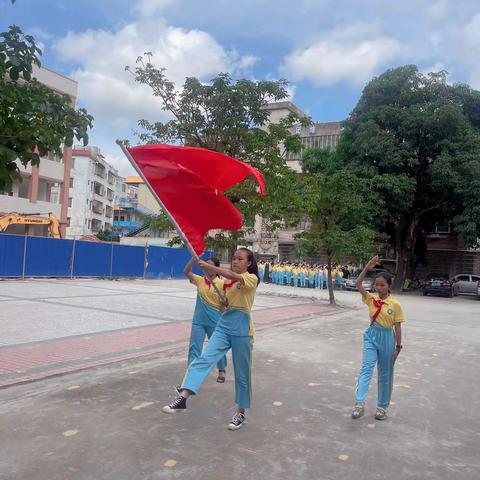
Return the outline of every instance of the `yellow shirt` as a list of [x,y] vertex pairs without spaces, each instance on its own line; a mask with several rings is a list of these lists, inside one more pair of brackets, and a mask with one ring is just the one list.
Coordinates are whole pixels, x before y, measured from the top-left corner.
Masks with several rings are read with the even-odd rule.
[[[191,281],[192,284],[196,285],[198,292],[202,299],[206,301],[209,304],[218,309],[220,309],[221,303],[219,296],[215,290],[215,288],[211,285],[209,280],[205,277],[193,274],[193,278]],[[215,284],[220,292],[223,294],[223,289],[224,281],[218,277],[214,279]]]
[[258,280],[256,275],[246,272],[242,274],[244,284],[240,282],[231,283],[231,280],[225,280],[225,291],[228,302],[228,306],[232,308],[237,308],[246,311],[246,313],[250,313],[252,309],[257,286]]
[[[404,315],[400,303],[390,295],[385,299],[383,300],[384,304],[381,309],[375,321],[381,326],[389,328],[393,327],[395,323],[399,323],[404,322]],[[373,316],[376,312],[377,308],[374,304],[373,300],[380,300],[378,296],[367,292],[367,296],[363,297],[363,302],[368,306],[370,317],[373,318]]]
[[[246,272],[242,274],[243,279],[243,283],[230,280],[225,281],[224,286],[225,291],[228,302],[228,308],[225,314],[220,319],[219,324],[223,325],[233,335],[245,335],[254,336],[254,326],[251,312],[258,282],[256,275]],[[236,314],[235,311],[240,311],[247,315],[246,319],[248,323],[241,321],[235,321],[233,325],[226,320]]]

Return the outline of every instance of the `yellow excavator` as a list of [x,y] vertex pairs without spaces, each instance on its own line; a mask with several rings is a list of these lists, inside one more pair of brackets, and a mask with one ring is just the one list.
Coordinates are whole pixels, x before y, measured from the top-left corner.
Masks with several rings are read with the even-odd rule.
[[29,225],[48,225],[48,229],[52,238],[61,238],[60,228],[60,223],[56,215],[52,213],[48,213],[48,216],[43,216],[39,213],[22,214],[20,213],[13,212],[5,215],[0,215],[0,232],[4,232],[10,225],[18,224]]

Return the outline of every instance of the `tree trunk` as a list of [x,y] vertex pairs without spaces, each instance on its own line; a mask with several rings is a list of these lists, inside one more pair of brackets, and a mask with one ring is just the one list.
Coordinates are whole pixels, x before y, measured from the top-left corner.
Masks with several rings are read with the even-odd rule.
[[414,279],[413,278],[415,271],[415,262],[414,258],[415,254],[415,245],[420,226],[417,217],[399,222],[395,231],[395,243],[397,255],[397,266],[395,278],[393,286],[393,290],[397,291],[401,291],[403,285],[406,278]]
[[329,302],[332,306],[336,304],[334,294],[332,276],[332,259],[331,255],[328,251],[327,254],[327,270],[328,274],[327,276],[327,280],[329,295]]

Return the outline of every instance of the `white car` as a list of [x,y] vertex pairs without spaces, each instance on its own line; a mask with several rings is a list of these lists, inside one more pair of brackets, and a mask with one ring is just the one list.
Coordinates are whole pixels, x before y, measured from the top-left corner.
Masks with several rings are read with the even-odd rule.
[[454,277],[453,280],[455,288],[457,294],[466,295],[477,295],[480,299],[480,276],[476,275],[466,274],[459,274]]

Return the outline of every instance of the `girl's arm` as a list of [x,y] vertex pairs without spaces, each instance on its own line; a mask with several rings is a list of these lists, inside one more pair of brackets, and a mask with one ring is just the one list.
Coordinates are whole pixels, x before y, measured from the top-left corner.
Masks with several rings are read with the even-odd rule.
[[364,289],[363,285],[363,281],[368,271],[372,269],[378,264],[379,260],[379,256],[377,255],[376,255],[368,262],[363,270],[357,279],[356,284],[356,286],[362,297],[366,297],[369,293]]
[[193,256],[189,261],[184,268],[184,271],[183,271],[186,277],[189,278],[190,281],[193,281],[193,275],[192,270],[193,260],[194,262]]
[[218,267],[206,262],[199,260],[197,264],[203,270],[210,273],[214,273],[222,276],[229,279],[239,281],[243,283],[243,279],[242,275],[236,273],[229,269]]
[[393,358],[394,362],[395,362],[401,350],[402,346],[402,336],[401,323],[396,323],[394,324],[396,343],[395,350],[393,356]]

